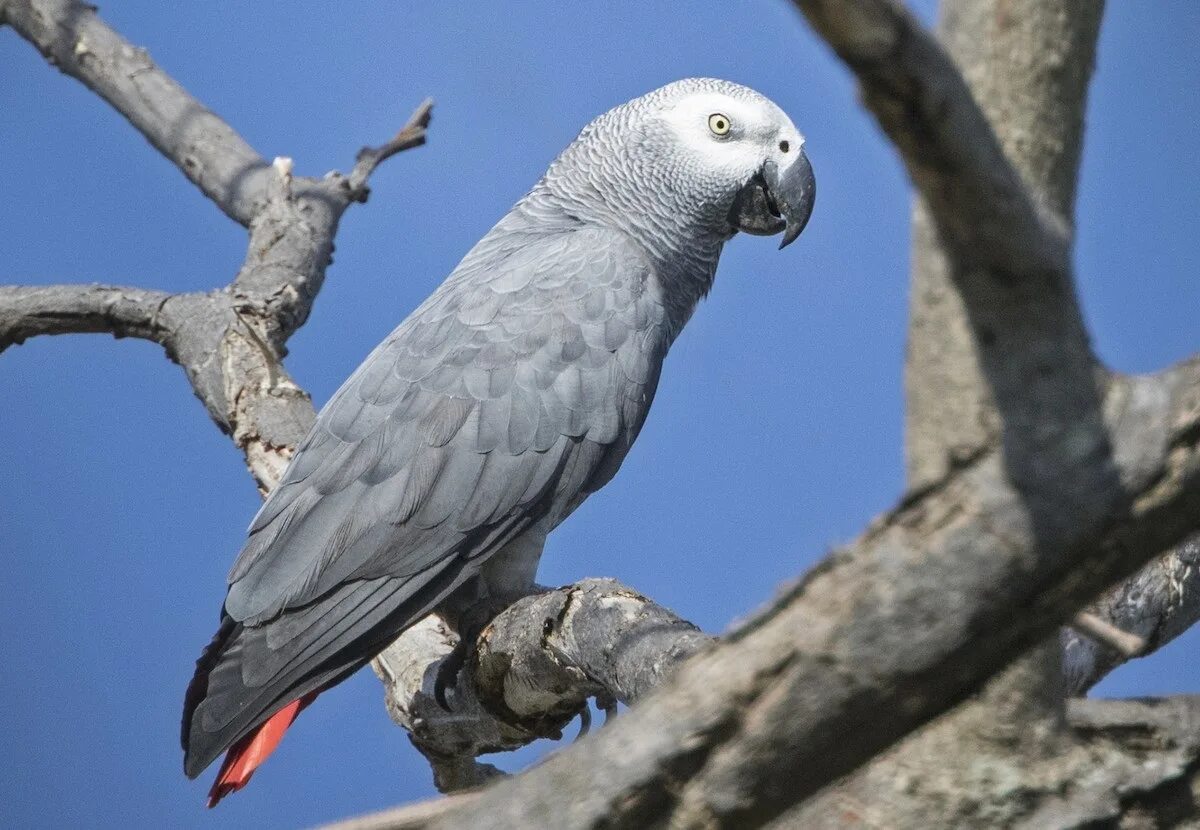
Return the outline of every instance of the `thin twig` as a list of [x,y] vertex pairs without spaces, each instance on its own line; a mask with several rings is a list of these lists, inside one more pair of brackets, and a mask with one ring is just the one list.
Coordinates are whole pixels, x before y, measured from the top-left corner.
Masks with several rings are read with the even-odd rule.
[[1072,621],[1072,627],[1088,637],[1113,649],[1127,659],[1138,656],[1145,651],[1147,644],[1143,638],[1120,629],[1090,611],[1080,611]]
[[426,141],[427,129],[431,121],[434,102],[432,98],[426,98],[414,111],[406,123],[391,140],[378,147],[363,147],[356,156],[356,163],[347,180],[354,199],[364,202],[368,194],[367,181],[377,167],[383,162],[397,153],[423,145]]

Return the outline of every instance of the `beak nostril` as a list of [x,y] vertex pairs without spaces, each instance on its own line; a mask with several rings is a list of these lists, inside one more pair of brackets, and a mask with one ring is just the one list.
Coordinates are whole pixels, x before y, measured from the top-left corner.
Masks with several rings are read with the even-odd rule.
[[790,148],[789,142],[785,140],[779,141],[779,148],[783,153],[787,153]]

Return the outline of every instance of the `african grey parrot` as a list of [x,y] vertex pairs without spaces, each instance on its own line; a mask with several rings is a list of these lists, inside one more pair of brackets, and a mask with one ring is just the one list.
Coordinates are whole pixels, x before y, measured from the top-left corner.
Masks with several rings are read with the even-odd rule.
[[600,115],[561,153],[538,183],[475,246],[439,288],[385,339],[332,397],[250,526],[248,539],[230,573],[219,630],[200,658],[186,695],[182,727],[185,773],[193,778],[229,748],[209,803],[242,786],[313,696],[362,667],[402,631],[435,609],[454,617],[483,602],[522,593],[531,586],[547,533],[614,475],[646,419],[667,350],[712,284],[722,246],[739,230],[762,235],[783,233],[782,248],[801,234],[814,204],[814,178],[799,132],[779,106],[749,88],[716,79],[687,79],[670,84]]

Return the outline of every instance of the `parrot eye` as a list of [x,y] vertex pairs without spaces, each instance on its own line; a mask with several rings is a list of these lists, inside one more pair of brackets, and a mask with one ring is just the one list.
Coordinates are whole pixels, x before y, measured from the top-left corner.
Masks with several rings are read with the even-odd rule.
[[721,113],[712,113],[708,119],[708,124],[709,128],[714,135],[722,137],[727,135],[730,131],[731,127],[731,123],[728,117]]

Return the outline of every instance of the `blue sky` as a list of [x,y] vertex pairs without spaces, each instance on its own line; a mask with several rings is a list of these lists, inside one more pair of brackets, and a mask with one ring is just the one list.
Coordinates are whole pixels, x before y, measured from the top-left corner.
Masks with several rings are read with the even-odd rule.
[[[101,13],[267,156],[290,155],[303,175],[348,168],[359,145],[386,139],[426,94],[438,100],[429,146],[393,159],[376,174],[371,202],[346,214],[333,266],[309,323],[292,339],[288,368],[321,404],[379,340],[425,297],[586,122],[607,108],[681,76],[714,75],[749,84],[777,100],[805,133],[820,187],[816,213],[802,240],[781,254],[769,240],[738,238],[728,246],[715,288],[669,356],[654,412],[620,476],[551,537],[539,580],[556,585],[591,575],[614,575],[716,633],[890,505],[902,487],[901,427],[910,191],[896,156],[858,105],[847,73],[786,2],[674,5],[621,2],[567,9],[552,2],[527,3],[487,17],[467,4],[188,3],[112,0]],[[5,665],[0,680],[0,826],[298,827],[432,794],[429,770],[381,706],[381,686],[362,672],[308,709],[252,785],[209,814],[201,808],[208,780],[184,780],[177,738],[180,701],[196,655],[215,627],[225,576],[258,500],[241,460],[155,345],[97,335],[33,340],[0,356],[0,545],[7,579],[0,589]],[[1119,371],[1152,371],[1200,348],[1200,187],[1200,50],[1200,6],[1186,0],[1109,4],[1092,95],[1080,198],[1077,260],[1083,305],[1101,356]],[[100,100],[53,70],[11,31],[0,31],[0,282],[102,281],[185,291],[228,283],[244,255],[246,237]],[[1115,674],[1100,690],[1114,695],[1200,690],[1195,635]]]

